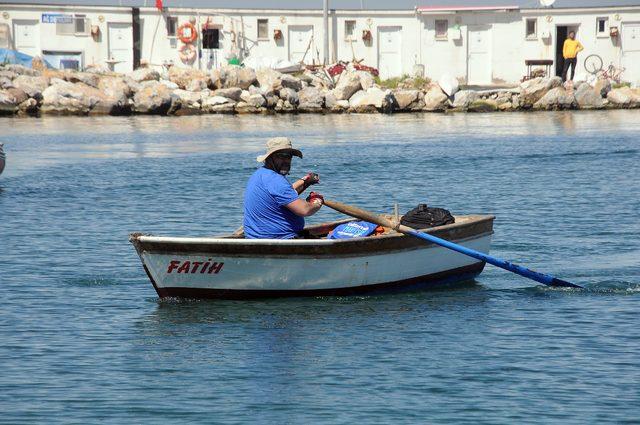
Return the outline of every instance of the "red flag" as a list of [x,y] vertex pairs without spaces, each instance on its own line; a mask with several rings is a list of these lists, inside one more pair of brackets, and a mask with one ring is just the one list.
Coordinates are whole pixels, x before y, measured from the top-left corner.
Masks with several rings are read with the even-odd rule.
[[161,0],[156,0],[156,3],[155,4],[157,9],[162,10],[163,8],[163,1]]

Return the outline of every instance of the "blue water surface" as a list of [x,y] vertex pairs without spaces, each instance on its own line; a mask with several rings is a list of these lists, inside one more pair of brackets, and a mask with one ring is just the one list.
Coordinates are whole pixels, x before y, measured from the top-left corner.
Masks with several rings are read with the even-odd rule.
[[[583,112],[475,114],[241,116],[2,119],[0,132],[7,154],[7,168],[0,178],[0,423],[150,423],[640,423],[640,111]],[[304,151],[304,160],[294,159],[292,177],[315,171],[321,174],[320,192],[331,198],[378,212],[391,212],[396,202],[403,212],[422,202],[450,209],[454,214],[489,213],[496,214],[493,254],[586,286],[584,291],[548,288],[489,265],[476,280],[456,289],[368,297],[238,301],[159,301],[127,237],[133,231],[176,236],[215,235],[231,231],[242,223],[242,191],[268,136],[287,135]],[[341,216],[324,208],[310,222],[327,221]]]

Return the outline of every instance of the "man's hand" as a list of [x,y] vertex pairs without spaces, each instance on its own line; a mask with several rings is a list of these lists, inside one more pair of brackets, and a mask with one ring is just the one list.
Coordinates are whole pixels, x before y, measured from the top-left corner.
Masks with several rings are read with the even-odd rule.
[[304,189],[303,190],[307,188],[312,185],[316,184],[320,182],[320,178],[318,174],[311,172],[310,172],[303,177],[300,179],[302,180],[304,185]]
[[307,202],[312,204],[315,203],[319,203],[320,205],[324,204],[324,199],[322,195],[320,194],[315,192],[311,192],[309,196],[306,199]]

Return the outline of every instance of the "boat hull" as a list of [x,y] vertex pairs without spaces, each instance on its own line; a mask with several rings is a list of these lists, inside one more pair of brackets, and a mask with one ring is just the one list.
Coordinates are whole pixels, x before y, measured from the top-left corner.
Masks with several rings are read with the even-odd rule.
[[[444,284],[454,284],[472,279],[482,271],[485,263],[442,247],[402,235],[393,235],[346,241],[326,240],[296,240],[284,241],[219,238],[167,238],[148,236],[133,236],[132,240],[137,249],[145,269],[159,296],[167,297],[242,299],[303,296],[355,295],[417,289]],[[451,225],[429,231],[435,234],[442,233],[459,236],[447,239],[478,251],[488,253],[492,234],[492,217],[490,219],[466,226]]]

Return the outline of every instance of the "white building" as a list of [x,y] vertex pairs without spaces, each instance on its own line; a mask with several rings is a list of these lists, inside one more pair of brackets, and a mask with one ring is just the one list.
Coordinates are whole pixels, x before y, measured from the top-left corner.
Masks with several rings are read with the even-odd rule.
[[[435,3],[398,0],[390,4],[381,0],[332,0],[326,25],[329,42],[328,62],[359,60],[364,64],[378,68],[383,78],[423,72],[425,76],[435,79],[448,72],[467,84],[509,83],[519,81],[527,72],[525,60],[551,60],[550,73],[560,74],[562,68],[561,50],[568,31],[575,31],[585,50],[579,56],[577,73],[584,72],[584,59],[592,53],[601,56],[604,68],[610,64],[624,68],[623,80],[640,83],[640,0],[604,0],[595,5],[595,0],[559,0],[551,7],[543,7],[534,0],[490,0],[466,2],[467,6],[452,6],[453,0],[442,0]],[[248,56],[295,62],[322,63],[325,59],[323,0],[267,0],[262,2],[225,0],[214,2],[203,0],[183,0],[176,4],[166,0],[162,11],[141,0],[128,1],[132,6],[120,6],[118,0],[102,0],[110,5],[88,5],[82,0],[66,0],[65,5],[51,4],[59,1],[14,0],[9,4],[0,4],[0,47],[10,48],[33,55],[42,55],[56,66],[82,68],[92,64],[106,64],[121,72],[130,71],[143,61],[157,67],[169,64],[205,69],[220,67],[233,53],[242,59]],[[193,56],[178,37],[179,27],[192,21],[197,36],[193,43]],[[182,35],[188,35],[188,24]]]

